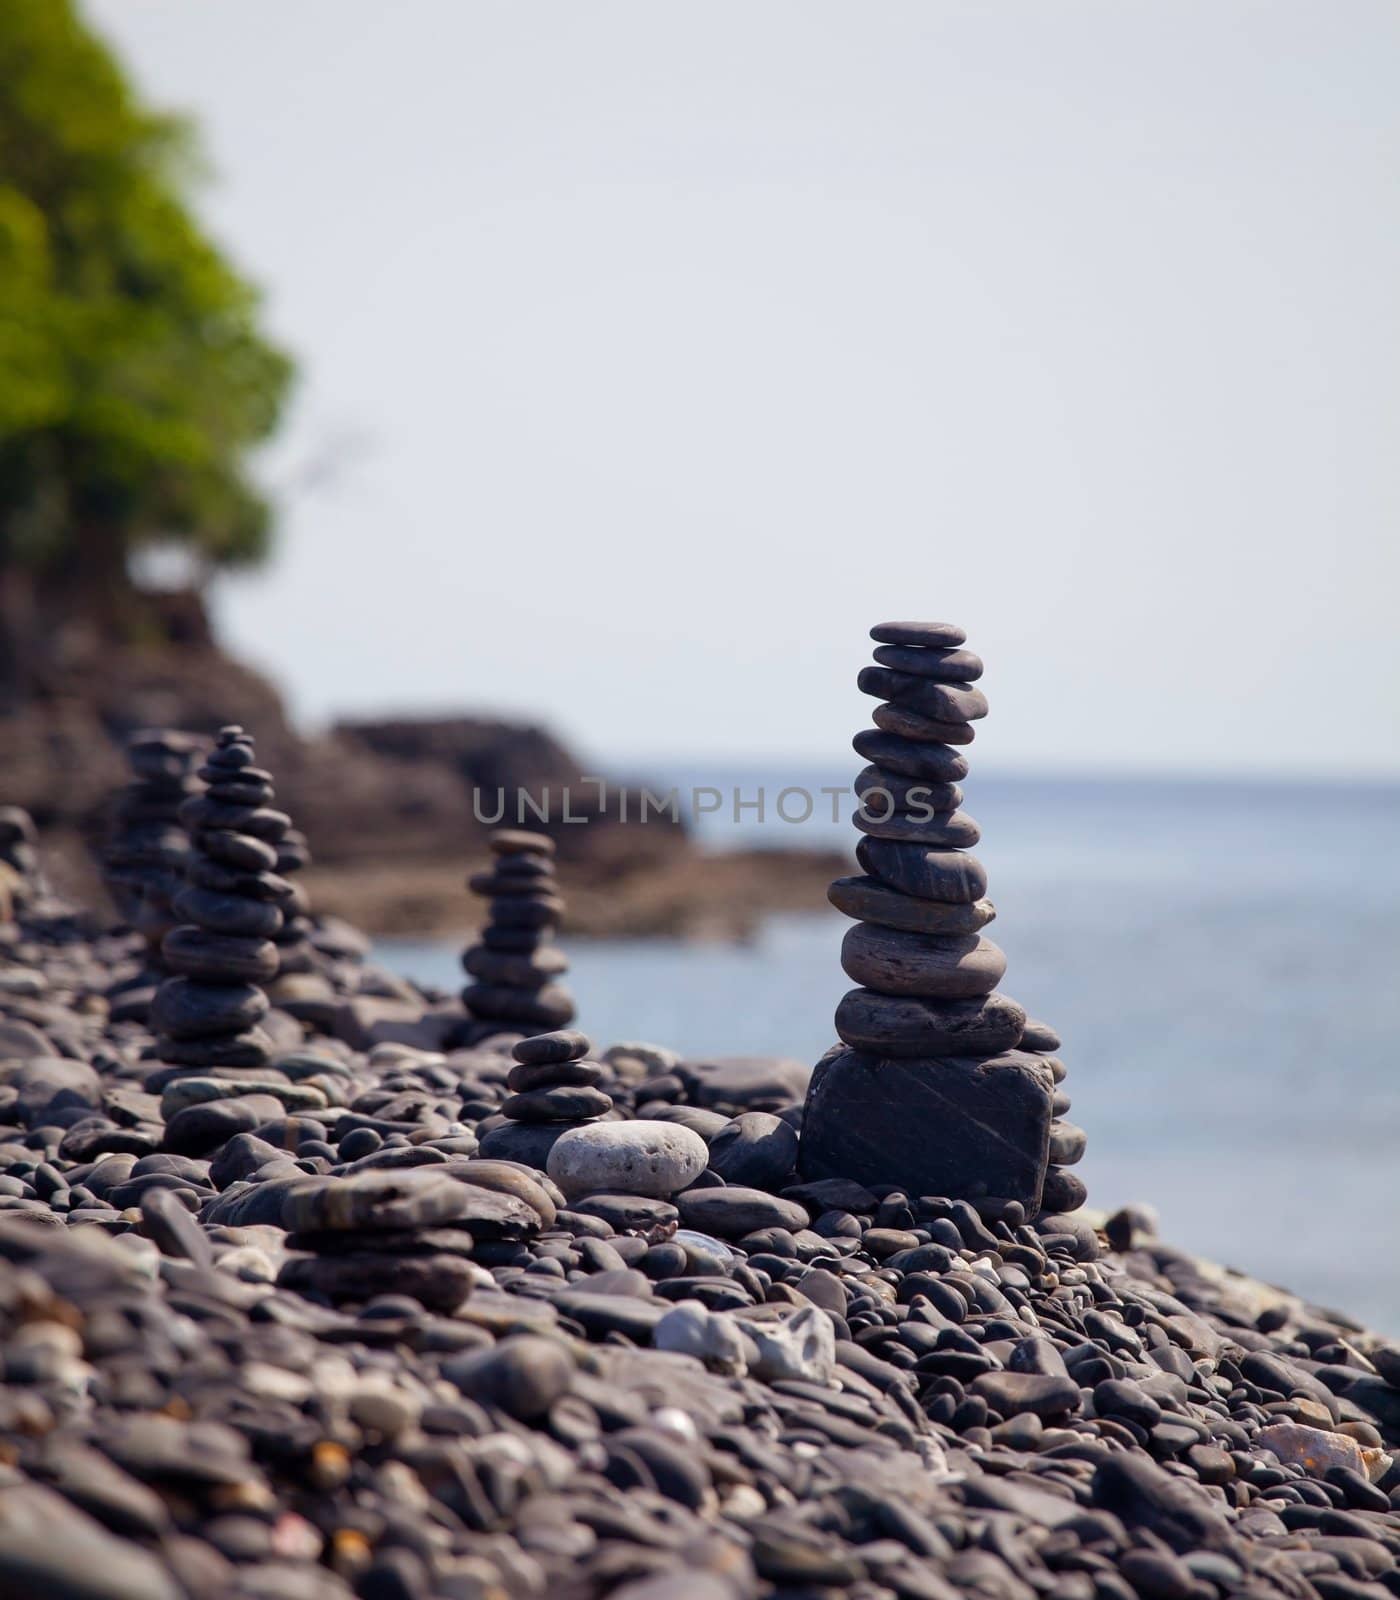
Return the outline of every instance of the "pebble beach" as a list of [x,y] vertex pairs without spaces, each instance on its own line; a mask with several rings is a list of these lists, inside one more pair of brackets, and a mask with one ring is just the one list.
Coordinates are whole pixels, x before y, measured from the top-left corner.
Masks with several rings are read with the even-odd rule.
[[[54,896],[24,814],[0,817],[6,913],[0,932],[0,1392],[7,1420],[0,1469],[0,1595],[76,1600],[758,1600],[762,1597],[1208,1600],[1235,1594],[1382,1600],[1400,1587],[1400,1350],[1355,1320],[1163,1241],[1148,1208],[1094,1211],[1076,1181],[1038,1179],[1063,1205],[995,1196],[965,1174],[962,1197],[824,1169],[844,1159],[832,1137],[804,1155],[813,1064],[778,1055],[695,1058],[660,1041],[595,1040],[576,1030],[548,840],[498,833],[492,870],[472,882],[489,907],[458,998],[381,968],[355,929],[315,914],[296,878],[310,857],[242,729],[227,728],[213,746],[156,733],[137,741],[107,884],[125,919]],[[1018,1182],[1034,1157],[1074,1158],[1055,1031],[993,993],[1005,962],[959,930],[954,994],[943,949],[883,937],[879,916],[930,918],[917,835],[861,863],[909,878],[900,905],[872,878],[835,886],[865,928],[845,953],[848,976],[882,985],[837,1023],[862,1046],[873,1027],[905,1053],[842,1117],[892,1117],[922,1026],[1013,1021]],[[899,1163],[913,1175],[930,1147],[904,1130]],[[988,1071],[1005,1070],[1001,1035],[983,1046]],[[985,922],[985,877],[963,871]]]
[[[1070,1600],[1250,1593],[1380,1600],[1400,1586],[1400,1353],[1352,1322],[1168,1246],[1137,1213],[1040,1219],[838,1180],[801,1183],[791,1171],[803,1085],[780,1059],[706,1067],[652,1044],[616,1043],[594,1054],[613,1130],[659,1126],[688,1134],[650,1188],[686,1182],[698,1146],[707,1178],[670,1195],[588,1193],[590,1180],[482,1155],[509,1094],[520,1038],[437,1052],[388,1041],[362,1049],[269,1012],[275,1054],[238,1095],[217,1074],[165,1082],[148,1026],[114,1018],[108,998],[141,971],[142,941],[43,901],[6,931],[0,1149],[0,1342],[6,1427],[0,1482],[0,1594],[75,1600],[328,1600],[621,1595],[630,1600],[780,1596],[1063,1596]],[[391,984],[361,961],[360,992]]]

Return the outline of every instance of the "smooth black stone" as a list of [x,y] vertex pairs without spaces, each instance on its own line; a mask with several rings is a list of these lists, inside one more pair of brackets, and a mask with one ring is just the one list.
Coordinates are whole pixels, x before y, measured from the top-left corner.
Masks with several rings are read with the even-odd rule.
[[1079,1411],[1081,1404],[1081,1393],[1078,1385],[1070,1376],[1004,1371],[986,1373],[972,1380],[970,1392],[986,1400],[988,1405],[1005,1417],[1027,1412],[1043,1417],[1062,1416]]
[[256,761],[256,754],[251,740],[232,740],[226,743],[219,744],[205,755],[205,763],[210,766],[230,770],[237,770],[253,766]]
[[856,828],[867,836],[881,839],[920,844],[926,848],[945,849],[964,849],[976,844],[981,836],[981,830],[973,819],[962,811],[938,812],[930,816],[901,812],[886,815],[878,808],[871,814],[857,808],[853,818]]
[[1377,1346],[1370,1354],[1370,1358],[1382,1380],[1394,1389],[1400,1391],[1400,1347],[1390,1343]]
[[798,1147],[798,1134],[788,1124],[770,1113],[749,1112],[732,1119],[709,1140],[709,1169],[730,1184],[764,1190],[776,1190],[786,1181],[795,1164]]
[[918,742],[939,743],[950,745],[970,745],[975,740],[975,727],[971,722],[936,719],[911,707],[888,701],[877,706],[872,713],[872,720],[878,730]]
[[987,886],[986,870],[978,859],[968,853],[933,850],[925,846],[864,837],[857,844],[857,861],[867,873],[903,893],[922,899],[965,905],[973,904],[984,897]]
[[692,1189],[675,1196],[675,1205],[685,1226],[721,1239],[737,1239],[763,1228],[806,1229],[809,1220],[807,1210],[795,1201],[766,1193],[754,1188],[730,1186],[722,1188]]
[[1023,1034],[1022,1047],[1027,1050],[1053,1054],[1061,1048],[1061,1038],[1047,1024],[1035,1019],[1028,1019]]
[[[1022,1047],[1028,1050],[1050,1073],[1053,1081],[1057,1084],[1062,1084],[1067,1075],[1067,1070],[1061,1058],[1044,1054],[1025,1045],[1023,1040]],[[1026,1032],[1030,1032],[1030,1024],[1028,1023]]]
[[373,1231],[361,1229],[345,1232],[329,1230],[288,1233],[285,1243],[289,1251],[328,1255],[341,1255],[365,1252],[377,1254],[437,1255],[441,1254],[471,1257],[477,1248],[475,1237],[465,1226],[423,1227]]
[[883,644],[896,644],[939,649],[959,647],[966,642],[966,631],[954,624],[938,622],[914,621],[879,623],[870,629],[870,639]]
[[[186,1259],[205,1269],[213,1266],[213,1255],[209,1239],[183,1203],[166,1188],[154,1188],[144,1193],[139,1201],[142,1218],[142,1230],[166,1256]],[[111,1203],[119,1208],[130,1203],[119,1198],[112,1198]],[[126,1185],[119,1185],[113,1192],[114,1197]]]
[[904,894],[871,876],[853,876],[835,879],[828,888],[828,901],[847,916],[886,927],[931,934],[974,933],[995,919],[995,907],[986,899],[965,903],[933,901]]
[[781,1057],[759,1056],[735,1056],[681,1061],[675,1070],[690,1102],[703,1108],[728,1109],[731,1115],[741,1110],[769,1110],[778,1112],[804,1095],[810,1073],[801,1063]]
[[541,1089],[569,1086],[595,1086],[604,1075],[604,1069],[599,1063],[587,1061],[568,1061],[533,1065],[518,1063],[507,1074],[507,1086],[518,1094]]
[[667,1302],[639,1300],[617,1295],[595,1294],[586,1289],[586,1283],[577,1288],[571,1286],[553,1296],[553,1303],[564,1316],[580,1325],[591,1340],[603,1340],[613,1333],[639,1344],[648,1345],[654,1327],[671,1308]]
[[1050,1166],[1047,1172],[1043,1188],[1042,1202],[1046,1210],[1054,1212],[1073,1212],[1083,1206],[1087,1199],[1087,1188],[1080,1178],[1058,1166]]
[[283,914],[277,905],[187,886],[176,895],[172,906],[176,915],[212,932],[249,937],[272,937],[283,927]]
[[222,830],[249,834],[276,844],[291,825],[291,819],[285,813],[268,808],[236,805],[225,805],[203,796],[182,802],[179,811],[180,821],[191,834],[206,830]]
[[521,1421],[529,1422],[541,1417],[571,1388],[575,1367],[567,1349],[556,1340],[525,1334],[507,1338],[491,1349],[469,1352],[443,1362],[443,1375],[465,1395],[479,1403],[494,1406]]
[[558,924],[565,908],[564,901],[554,894],[535,894],[495,899],[491,906],[492,924],[509,928],[536,929],[552,928]]
[[988,714],[988,705],[985,695],[973,685],[964,683],[943,683],[926,677],[895,672],[881,666],[867,666],[858,673],[857,685],[861,692],[879,699],[903,705],[932,719],[958,724],[979,720]]
[[597,1088],[585,1085],[540,1089],[512,1095],[501,1105],[502,1114],[516,1121],[531,1123],[584,1120],[600,1116],[612,1109],[612,1099]]
[[1083,1129],[1072,1123],[1057,1118],[1052,1124],[1050,1137],[1049,1158],[1053,1165],[1062,1167],[1075,1165],[1083,1158],[1087,1145],[1087,1136]]
[[463,1004],[473,1017],[484,1020],[516,1023],[555,1029],[572,1020],[575,1013],[574,1001],[569,991],[560,984],[550,983],[539,989],[528,989],[500,984],[473,983],[462,990]]
[[1104,1456],[1097,1464],[1092,1483],[1094,1505],[1117,1516],[1129,1529],[1140,1527],[1150,1530],[1178,1552],[1228,1548],[1232,1538],[1229,1522],[1202,1488],[1183,1478],[1169,1473],[1139,1451],[1119,1450]]
[[255,1093],[240,1098],[199,1104],[182,1109],[166,1123],[164,1144],[166,1149],[183,1155],[202,1156],[214,1151],[227,1140],[239,1134],[250,1133],[283,1112],[281,1102],[268,1095]]
[[224,831],[204,831],[197,835],[195,841],[197,848],[213,861],[241,872],[262,873],[275,873],[278,863],[278,851],[271,844],[247,834]]
[[240,983],[225,984],[203,983],[178,975],[166,981],[157,992],[151,1007],[150,1022],[152,1029],[178,1039],[238,1033],[255,1026],[271,1009],[266,994],[257,985]]
[[900,1057],[988,1056],[1018,1047],[1021,1037],[1025,1011],[1013,1000],[999,993],[966,999],[934,1000],[916,996],[890,996],[860,987],[847,993],[838,1005],[835,1017],[836,1031],[848,1046],[874,1055]]
[[546,945],[551,935],[547,929],[506,928],[489,925],[480,931],[479,942],[481,947],[494,951],[529,953]]
[[539,879],[554,876],[556,864],[552,856],[542,852],[520,852],[512,854],[497,854],[493,856],[487,870],[501,877],[508,877],[513,880],[528,879]]
[[499,829],[492,833],[488,842],[492,852],[498,856],[541,855],[552,857],[556,851],[555,842],[550,836],[522,829]]
[[728,1125],[730,1118],[720,1112],[687,1105],[661,1105],[653,1102],[646,1111],[647,1117],[652,1120],[671,1122],[690,1129],[707,1142],[722,1128]]
[[966,999],[990,994],[1005,971],[1006,958],[997,945],[977,934],[924,935],[858,922],[846,931],[841,952],[842,969],[856,982],[881,994],[949,999]]
[[474,1270],[470,1262],[453,1255],[414,1256],[364,1253],[288,1258],[277,1278],[279,1286],[322,1296],[335,1304],[362,1303],[384,1294],[406,1295],[430,1311],[449,1313],[457,1309],[470,1294]]
[[468,876],[467,886],[473,893],[484,898],[491,899],[532,896],[536,898],[552,896],[557,893],[557,887],[552,877],[533,877],[494,873],[479,872]]
[[898,812],[931,810],[937,812],[957,810],[963,801],[963,792],[957,783],[910,777],[885,771],[872,763],[861,769],[853,781],[853,790],[871,816],[878,817],[892,811]]
[[226,1189],[230,1184],[249,1177],[261,1167],[278,1158],[282,1153],[269,1143],[249,1132],[237,1135],[225,1143],[209,1165],[209,1180],[220,1190]]
[[278,950],[274,943],[263,939],[216,934],[195,926],[185,925],[171,930],[162,942],[162,954],[168,967],[175,972],[195,979],[227,983],[267,983],[276,976],[278,969]]
[[982,1061],[953,1057],[923,1060],[882,1058],[847,1050],[823,1060],[813,1074],[804,1112],[799,1168],[807,1179],[846,1177],[868,1185],[897,1185],[908,1194],[975,1198],[989,1194],[1022,1202],[1030,1215],[1038,1211],[1047,1163],[1051,1097],[1044,1075],[1023,1053],[1011,1052]]
[[290,1232],[398,1230],[462,1220],[468,1208],[467,1186],[439,1171],[418,1168],[407,1171],[369,1171],[343,1177],[329,1178],[288,1195],[282,1210],[282,1224]]
[[984,669],[982,660],[972,651],[960,648],[939,649],[897,644],[881,644],[873,652],[875,662],[896,672],[909,673],[941,682],[962,683],[975,681],[981,677]]
[[589,1037],[575,1029],[561,1029],[517,1041],[512,1047],[512,1056],[516,1062],[527,1065],[574,1061],[588,1056],[593,1047]]
[[258,808],[268,805],[276,795],[271,783],[246,779],[246,775],[224,778],[210,784],[204,795],[211,802],[219,805]]
[[969,769],[968,759],[955,748],[937,742],[921,743],[873,728],[859,731],[852,740],[852,746],[865,760],[894,775],[943,782],[956,782],[965,777]]
[[223,752],[213,751],[198,770],[198,776],[211,786],[231,782],[240,782],[271,785],[274,781],[272,773],[268,770],[250,763],[239,766],[231,765],[221,759]]
[[679,1214],[676,1204],[645,1196],[618,1194],[594,1194],[572,1204],[571,1210],[584,1216],[599,1219],[607,1223],[617,1232],[644,1231],[657,1227],[668,1227],[678,1222]]
[[180,1038],[162,1034],[157,1036],[157,1051],[162,1061],[189,1067],[257,1068],[266,1066],[275,1051],[272,1040],[262,1028],[254,1027],[237,1033]]
[[284,902],[293,897],[293,887],[287,880],[274,873],[245,873],[232,870],[214,861],[195,855],[185,866],[185,875],[187,883],[211,892],[259,901]]
[[567,958],[556,948],[546,947],[528,955],[494,951],[479,945],[466,950],[462,959],[463,969],[470,975],[486,983],[538,989],[568,969]]
[[568,1123],[520,1123],[507,1121],[486,1133],[481,1139],[480,1154],[488,1158],[514,1161],[538,1171],[545,1169],[549,1153],[554,1143],[572,1125]]
[[1158,1402],[1138,1384],[1128,1379],[1106,1379],[1095,1385],[1093,1391],[1094,1408],[1096,1415],[1123,1418],[1147,1430],[1153,1429],[1162,1419],[1162,1409]]

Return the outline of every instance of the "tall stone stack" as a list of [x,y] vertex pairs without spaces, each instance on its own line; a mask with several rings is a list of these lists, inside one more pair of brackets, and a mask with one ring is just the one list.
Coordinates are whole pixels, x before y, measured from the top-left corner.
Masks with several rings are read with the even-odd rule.
[[842,969],[859,985],[838,1004],[835,1027],[843,1043],[819,1062],[811,1080],[803,1122],[800,1165],[807,1178],[838,1177],[898,1186],[914,1196],[1018,1201],[1028,1214],[1073,1209],[1085,1199],[1083,1183],[1064,1169],[1083,1154],[1084,1135],[1061,1117],[1067,1106],[1055,1035],[997,989],[1006,957],[981,931],[995,917],[983,865],[967,851],[981,836],[976,823],[959,808],[969,761],[962,752],[989,708],[976,682],[984,670],[959,627],[906,621],[874,627],[875,665],[862,669],[857,686],[880,699],[871,728],[856,735],[853,746],[869,763],[856,778],[859,876],[837,879],[828,892],[833,905],[856,920],[842,944]]
[[178,815],[181,805],[202,789],[194,771],[205,742],[192,735],[169,729],[149,729],[136,732],[128,739],[127,754],[132,777],[117,804],[114,831],[104,855],[103,874],[109,892],[122,918],[145,938],[154,966],[161,967],[160,942],[178,922],[172,903],[181,886],[191,843]]
[[209,786],[203,795],[185,801],[179,812],[194,846],[185,869],[185,886],[176,896],[173,909],[183,921],[164,939],[163,956],[172,975],[157,991],[150,1018],[161,1060],[194,1068],[264,1068],[272,1055],[272,1042],[259,1024],[270,1008],[264,987],[278,972],[277,935],[283,927],[283,908],[292,898],[292,886],[275,871],[279,847],[291,819],[269,806],[274,794],[270,774],[257,767],[253,741],[239,726],[223,728],[199,775]]
[[461,965],[472,980],[462,991],[462,1001],[471,1018],[494,1031],[533,1034],[566,1027],[576,1017],[573,995],[558,980],[567,969],[567,961],[552,939],[565,907],[554,877],[554,842],[548,836],[520,829],[493,832],[489,842],[494,858],[491,871],[472,875],[467,883],[474,892],[489,899],[488,918],[478,941],[464,952]]

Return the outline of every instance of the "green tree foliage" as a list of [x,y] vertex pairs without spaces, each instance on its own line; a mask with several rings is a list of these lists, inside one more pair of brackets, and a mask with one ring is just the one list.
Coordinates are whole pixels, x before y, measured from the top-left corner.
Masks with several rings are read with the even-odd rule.
[[290,381],[291,361],[257,334],[258,297],[199,228],[185,200],[194,174],[190,136],[183,124],[140,107],[111,52],[87,29],[72,0],[0,0],[0,573],[23,573],[43,591],[65,586],[70,595],[123,589],[130,552],[144,544],[174,541],[213,567],[257,561],[268,548],[269,511],[246,470],[249,450],[272,431]]

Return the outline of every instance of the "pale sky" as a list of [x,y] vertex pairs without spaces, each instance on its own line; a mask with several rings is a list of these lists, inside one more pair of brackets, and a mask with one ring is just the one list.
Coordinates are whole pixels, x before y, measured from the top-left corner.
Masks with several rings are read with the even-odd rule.
[[1400,654],[1395,635],[1400,507],[1400,9],[1390,0],[881,0],[395,0],[88,0],[87,8],[156,102],[198,116],[215,173],[202,213],[268,294],[270,327],[301,356],[305,379],[269,477],[300,484],[336,458],[334,482],[285,498],[279,557],[265,574],[222,587],[219,608],[234,645],[281,677],[308,725],[341,713],[478,708],[542,718],[600,761],[652,756],[843,761],[870,705],[853,687],[873,621],[908,617],[959,620],[986,661],[991,717],[974,750],[981,768],[1273,770],[1299,777],[1400,770]]

